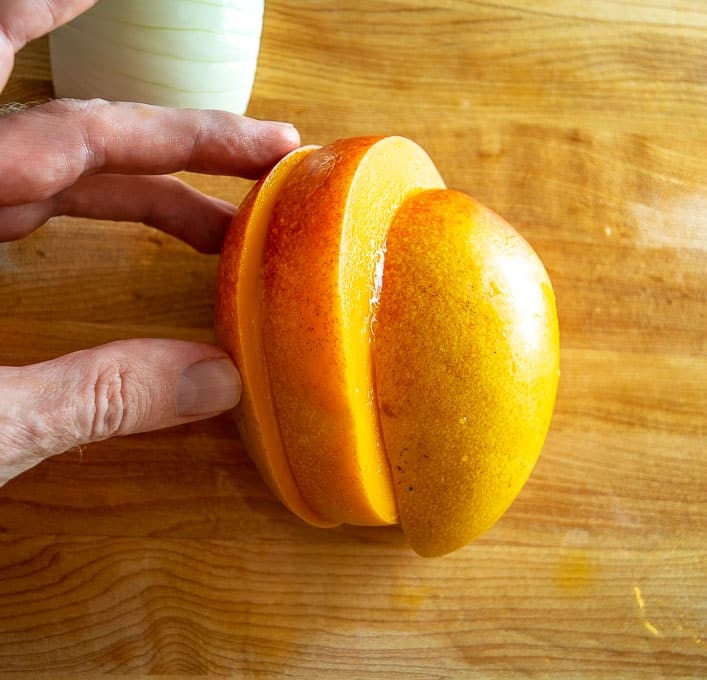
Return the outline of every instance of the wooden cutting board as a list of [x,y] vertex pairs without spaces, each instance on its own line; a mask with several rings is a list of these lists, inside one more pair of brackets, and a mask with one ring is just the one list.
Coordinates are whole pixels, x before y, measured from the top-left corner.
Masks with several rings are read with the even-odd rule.
[[[448,182],[492,207],[517,227],[543,258],[557,291],[562,337],[562,374],[556,413],[543,455],[528,484],[507,515],[475,544],[445,558],[428,560],[413,555],[396,529],[310,529],[285,511],[260,482],[227,416],[173,430],[88,445],[52,459],[0,489],[0,675],[67,677],[110,671],[124,675],[229,673],[236,677],[372,678],[521,677],[704,677],[707,672],[707,308],[707,7],[702,0],[596,1],[399,2],[267,0],[262,50],[249,114],[296,122],[305,143],[324,143],[346,135],[395,133],[410,136],[427,149]],[[0,245],[0,364],[30,363],[121,337],[156,336],[211,341],[215,260],[143,226],[58,218],[22,242]],[[31,101],[52,95],[46,40],[23,49],[2,101]],[[189,175],[189,180],[204,190],[237,202],[249,185],[242,180]]]

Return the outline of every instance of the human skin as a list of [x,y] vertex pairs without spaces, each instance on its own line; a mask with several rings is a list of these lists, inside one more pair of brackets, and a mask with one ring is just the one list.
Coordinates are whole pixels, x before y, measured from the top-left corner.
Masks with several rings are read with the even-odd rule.
[[[0,242],[23,238],[55,215],[142,222],[182,239],[202,253],[217,253],[236,207],[226,202],[201,193],[169,174],[180,170],[258,178],[282,156],[299,145],[299,133],[289,124],[255,120],[219,111],[176,110],[135,103],[59,100],[0,117]],[[208,417],[234,407],[240,396],[240,375],[226,353],[211,345],[166,339],[138,339],[115,342],[25,367],[0,367],[0,485],[47,458],[79,444],[176,425]],[[94,0],[4,0],[0,5],[0,90],[7,82],[17,49],[90,8]]]

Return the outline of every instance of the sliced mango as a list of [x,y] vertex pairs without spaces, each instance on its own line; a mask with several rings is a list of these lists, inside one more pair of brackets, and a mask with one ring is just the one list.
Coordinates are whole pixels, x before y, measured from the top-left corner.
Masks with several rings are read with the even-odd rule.
[[391,466],[402,527],[412,547],[423,556],[441,555],[461,547],[491,526],[507,509],[527,479],[539,455],[551,419],[558,379],[558,328],[553,291],[540,260],[520,235],[496,215],[459,191],[437,190],[417,194],[404,203],[390,226],[380,301],[374,331],[375,372],[383,438]]
[[393,524],[398,518],[389,465],[380,436],[371,350],[372,320],[379,291],[387,230],[402,202],[423,189],[445,186],[428,155],[413,142],[400,137],[372,138],[339,141],[311,153],[293,168],[277,196],[266,241],[264,267],[263,343],[273,398],[288,459],[300,492],[317,514],[333,522],[366,525]]
[[413,548],[423,556],[441,555],[463,546],[491,526],[515,499],[537,460],[550,423],[559,376],[559,338],[554,296],[547,273],[529,245],[502,219],[464,194],[447,189],[429,157],[414,143],[401,137],[344,139],[322,148],[308,147],[286,156],[249,194],[231,224],[220,262],[216,313],[218,338],[242,371],[244,391],[236,415],[243,440],[266,482],[289,509],[315,526],[400,524]]
[[284,505],[306,522],[316,526],[327,527],[337,524],[316,513],[304,499],[296,483],[284,450],[270,389],[269,378],[262,345],[262,267],[264,246],[274,203],[285,181],[296,165],[318,147],[310,146],[295,150],[282,159],[249,193],[236,214],[225,239],[219,264],[216,306],[216,329],[218,341],[234,359],[241,373],[243,385],[241,401],[235,411],[235,416],[241,436],[262,477]]

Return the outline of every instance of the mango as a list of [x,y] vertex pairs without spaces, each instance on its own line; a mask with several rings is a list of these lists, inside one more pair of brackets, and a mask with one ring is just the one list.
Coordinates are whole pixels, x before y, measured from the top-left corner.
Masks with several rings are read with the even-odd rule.
[[383,281],[374,334],[373,349],[379,412],[385,447],[391,467],[402,527],[413,548],[423,555],[439,555],[456,550],[490,527],[505,511],[524,485],[540,452],[551,419],[558,378],[558,330],[554,298],[548,275],[528,244],[498,216],[460,192],[433,189],[412,197],[399,210],[389,230]]
[[303,147],[287,155],[262,179],[250,191],[234,217],[225,238],[219,263],[219,280],[216,299],[216,332],[221,344],[233,358],[241,373],[243,388],[240,402],[234,413],[239,431],[250,456],[267,484],[284,505],[306,522],[319,527],[335,526],[336,522],[329,521],[315,513],[303,498],[295,482],[283,447],[270,389],[262,342],[262,259],[273,205],[285,179],[295,165],[316,147]]
[[400,524],[412,547],[421,555],[442,555],[465,545],[496,522],[519,493],[540,453],[552,415],[559,370],[559,339],[554,297],[548,275],[530,246],[502,219],[464,194],[448,190],[429,156],[412,141],[399,137],[366,137],[341,140],[324,147],[305,147],[287,156],[251,190],[232,222],[219,261],[216,319],[217,338],[241,369],[244,391],[235,416],[243,441],[269,487],[292,512],[314,526]]

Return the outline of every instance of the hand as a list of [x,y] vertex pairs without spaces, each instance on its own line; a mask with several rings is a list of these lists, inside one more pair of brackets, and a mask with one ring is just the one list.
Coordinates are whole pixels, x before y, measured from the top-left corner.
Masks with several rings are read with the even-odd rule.
[[[235,207],[223,201],[208,197],[166,173],[182,170],[257,177],[300,142],[296,129],[286,124],[257,121],[223,112],[167,109],[140,104],[60,100],[0,118],[0,241],[19,239],[56,214],[144,222],[184,240],[202,252],[217,253]],[[235,406],[240,396],[240,378],[235,367],[224,351],[209,345],[165,339],[138,339],[112,343],[27,367],[0,367],[0,485],[47,457],[88,442],[181,424],[214,415]],[[92,6],[92,0],[4,0],[0,5],[0,88],[7,81],[16,48]]]

